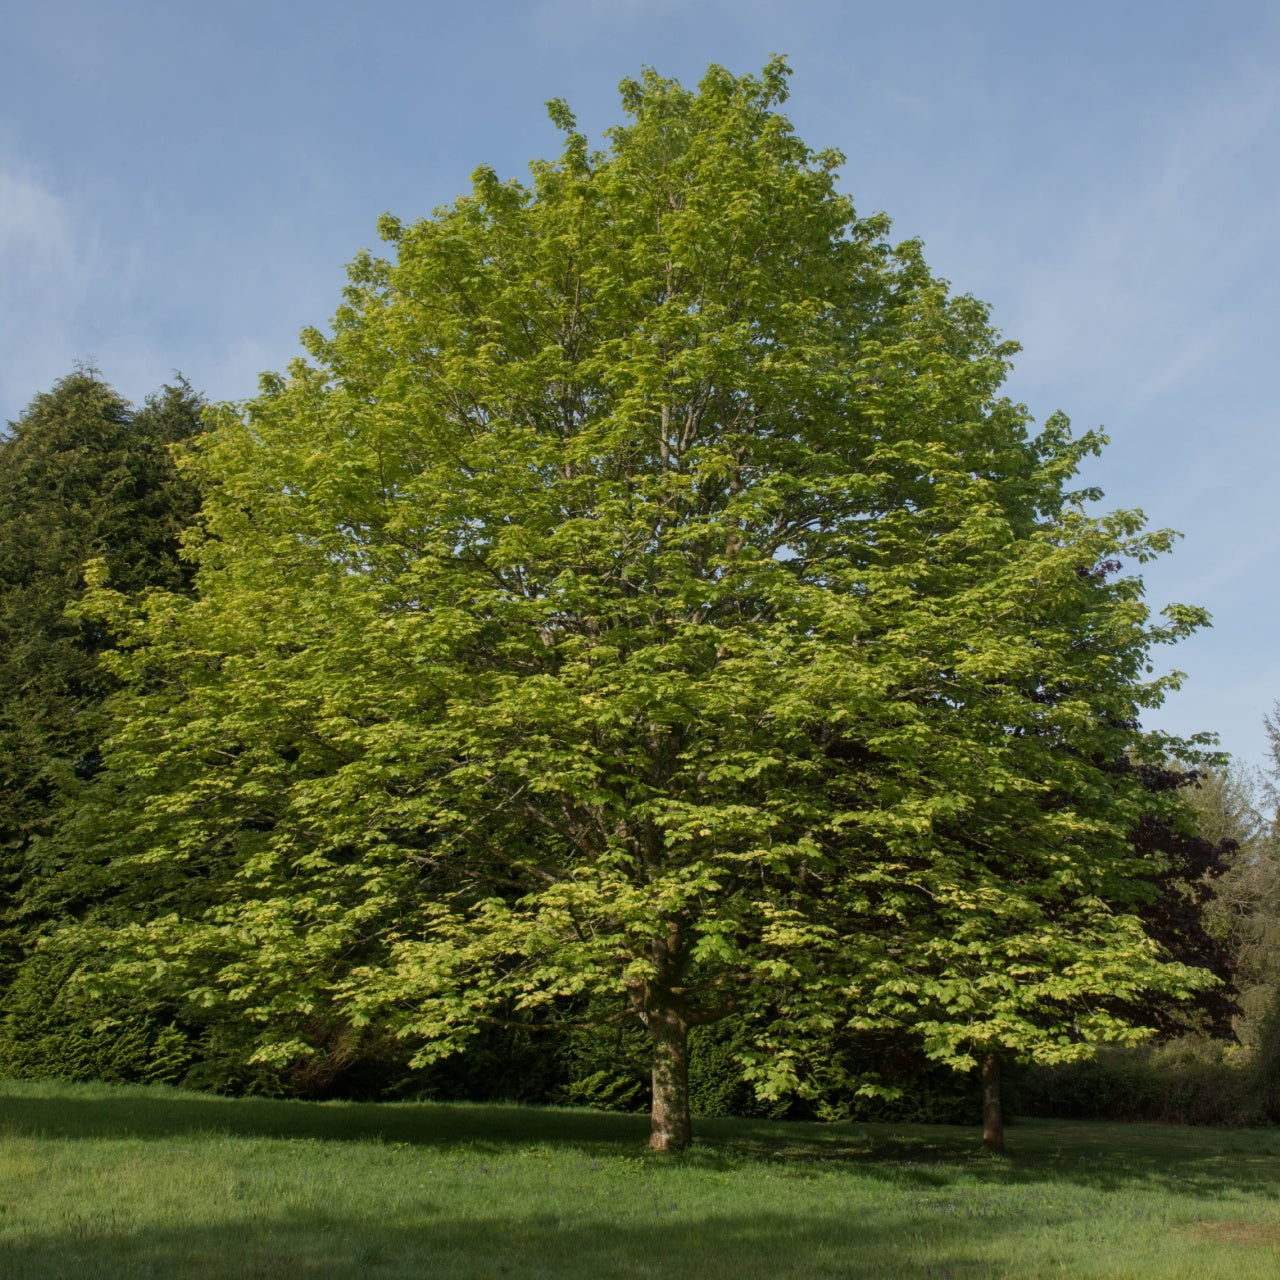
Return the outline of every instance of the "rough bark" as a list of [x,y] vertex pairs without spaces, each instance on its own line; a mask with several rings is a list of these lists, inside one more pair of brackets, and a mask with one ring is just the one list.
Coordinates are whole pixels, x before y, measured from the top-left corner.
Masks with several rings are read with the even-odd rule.
[[1001,1082],[1001,1068],[999,1055],[993,1052],[985,1054],[982,1060],[983,1153],[1001,1156],[1005,1151]]
[[688,1080],[688,1025],[674,1009],[652,1010],[648,1016],[648,1029],[653,1042],[652,1096],[650,1149],[656,1152],[679,1152],[687,1147],[691,1139]]

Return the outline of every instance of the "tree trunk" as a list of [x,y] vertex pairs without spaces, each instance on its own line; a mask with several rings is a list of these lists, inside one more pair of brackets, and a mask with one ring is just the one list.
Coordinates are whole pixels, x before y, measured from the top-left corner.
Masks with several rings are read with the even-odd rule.
[[668,1009],[650,1011],[648,1017],[648,1029],[653,1041],[652,1098],[650,1149],[656,1152],[681,1152],[688,1146],[691,1139],[688,1082],[688,1027],[676,1011]]
[[999,1055],[993,1052],[985,1054],[982,1060],[983,1153],[1002,1156],[1005,1150],[1001,1086],[1001,1072]]

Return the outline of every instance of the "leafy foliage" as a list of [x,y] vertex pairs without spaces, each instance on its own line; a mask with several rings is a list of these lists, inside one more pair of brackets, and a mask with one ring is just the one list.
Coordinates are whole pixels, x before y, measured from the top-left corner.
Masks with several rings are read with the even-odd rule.
[[[1193,1033],[1212,1038],[1232,1039],[1234,1017],[1240,1012],[1236,983],[1238,965],[1228,938],[1214,928],[1213,908],[1222,878],[1240,865],[1241,845],[1235,837],[1215,830],[1216,838],[1209,838],[1194,820],[1200,811],[1201,775],[1195,770],[1149,765],[1137,768],[1145,788],[1152,793],[1164,794],[1181,802],[1177,809],[1144,815],[1130,836],[1134,847],[1151,865],[1150,880],[1154,893],[1140,910],[1145,930],[1171,956],[1215,975],[1219,984],[1201,993],[1193,1008],[1155,994],[1147,996],[1136,1016],[1170,1038]],[[1206,775],[1206,786],[1217,786],[1217,775]]]

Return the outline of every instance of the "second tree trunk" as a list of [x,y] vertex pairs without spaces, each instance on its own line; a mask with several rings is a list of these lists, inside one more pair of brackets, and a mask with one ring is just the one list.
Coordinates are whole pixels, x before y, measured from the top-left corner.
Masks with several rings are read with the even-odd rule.
[[987,1053],[982,1060],[983,1151],[988,1154],[1005,1154],[1004,1129],[1002,1109],[1001,1068],[999,1054]]

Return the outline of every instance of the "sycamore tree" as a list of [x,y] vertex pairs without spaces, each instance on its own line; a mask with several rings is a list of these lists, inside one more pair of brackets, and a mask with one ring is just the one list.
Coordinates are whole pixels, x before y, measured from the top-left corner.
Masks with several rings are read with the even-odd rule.
[[486,1020],[565,1026],[636,1018],[653,1045],[653,1148],[673,1151],[688,1143],[688,1030],[732,1014],[751,1029],[743,1069],[765,1097],[837,1084],[824,1049],[840,1031],[906,1034],[957,1067],[992,1049],[1053,1061],[1139,1032],[1113,1001],[1147,991],[1184,996],[1211,979],[1166,955],[1139,918],[1152,866],[1125,838],[1157,801],[1117,761],[1158,749],[1136,726],[1169,683],[1151,675],[1151,649],[1203,620],[1189,608],[1150,618],[1138,580],[1099,567],[1166,549],[1135,513],[1089,516],[1071,476],[1099,442],[1054,417],[1035,435],[1024,410],[999,394],[1011,354],[980,305],[929,273],[917,243],[891,244],[884,216],[860,217],[836,183],[840,155],[807,149],[780,113],[788,70],[775,59],[758,79],[711,68],[695,93],[650,72],[621,86],[627,121],[593,152],[563,102],[550,105],[566,146],[525,185],[479,169],[471,193],[413,224],[382,220],[391,257],[360,254],[329,334],[305,333],[308,355],[246,405],[222,409],[194,467],[206,495],[195,600],[156,591],[139,604],[100,586],[94,607],[127,639],[115,669],[133,682],[86,831],[131,901],[166,904],[109,937],[125,972],[204,1002],[232,1001],[260,1028],[259,1057],[306,1054],[317,1021],[389,1026],[420,1045],[419,1062],[459,1050]]

